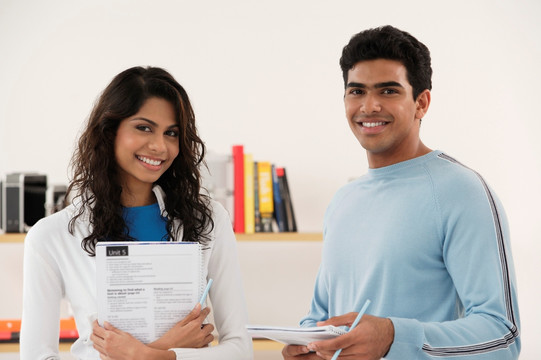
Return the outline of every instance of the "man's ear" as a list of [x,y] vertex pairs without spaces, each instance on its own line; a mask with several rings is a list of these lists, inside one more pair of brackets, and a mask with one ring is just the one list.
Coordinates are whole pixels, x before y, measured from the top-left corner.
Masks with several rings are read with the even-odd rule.
[[431,95],[430,90],[426,89],[418,95],[416,102],[416,112],[415,117],[418,119],[422,119],[426,114],[428,110],[430,103],[431,99]]

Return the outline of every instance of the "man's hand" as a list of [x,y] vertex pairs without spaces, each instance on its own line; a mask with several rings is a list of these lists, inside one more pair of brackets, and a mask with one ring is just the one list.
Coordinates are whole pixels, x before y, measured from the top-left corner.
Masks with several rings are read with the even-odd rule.
[[310,352],[306,346],[296,345],[288,345],[283,348],[282,353],[284,360],[320,360],[323,359],[316,354],[315,352]]
[[[311,343],[306,348],[311,351],[315,351],[318,356],[326,360],[330,360],[334,354],[339,349],[343,350],[338,358],[347,357],[348,359],[363,360],[378,360],[387,354],[394,340],[394,327],[390,319],[377,317],[369,315],[364,315],[358,325],[348,333],[329,340],[325,340]],[[349,313],[344,315],[335,317],[323,322],[318,322],[318,326],[332,325],[337,326],[350,326],[356,317],[356,313]]]

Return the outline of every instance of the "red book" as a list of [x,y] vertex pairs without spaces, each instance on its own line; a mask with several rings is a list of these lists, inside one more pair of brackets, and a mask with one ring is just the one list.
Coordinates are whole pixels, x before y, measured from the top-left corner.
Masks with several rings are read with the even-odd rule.
[[232,148],[234,175],[234,201],[233,228],[236,233],[245,233],[244,212],[244,150],[243,145],[234,145]]

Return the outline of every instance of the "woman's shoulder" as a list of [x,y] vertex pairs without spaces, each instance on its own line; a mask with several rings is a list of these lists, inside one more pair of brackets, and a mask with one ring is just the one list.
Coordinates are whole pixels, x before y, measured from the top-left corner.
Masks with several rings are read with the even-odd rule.
[[41,219],[30,228],[25,238],[25,244],[37,246],[35,245],[44,244],[50,245],[53,243],[70,236],[69,227],[70,220],[72,219],[74,213],[74,209],[73,205],[69,205],[69,206],[53,214],[47,216]]
[[223,216],[224,214],[228,214],[228,212],[225,208],[223,204],[211,198],[209,201],[210,209],[211,209],[214,216],[219,215],[219,216]]

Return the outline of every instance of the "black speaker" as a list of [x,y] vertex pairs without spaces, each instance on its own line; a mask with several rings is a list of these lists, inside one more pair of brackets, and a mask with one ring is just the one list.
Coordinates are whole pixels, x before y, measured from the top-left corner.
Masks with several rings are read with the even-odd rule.
[[46,216],[46,206],[47,179],[46,175],[35,173],[14,173],[6,175],[3,192],[3,222],[5,233],[21,233],[26,231],[39,220]]

